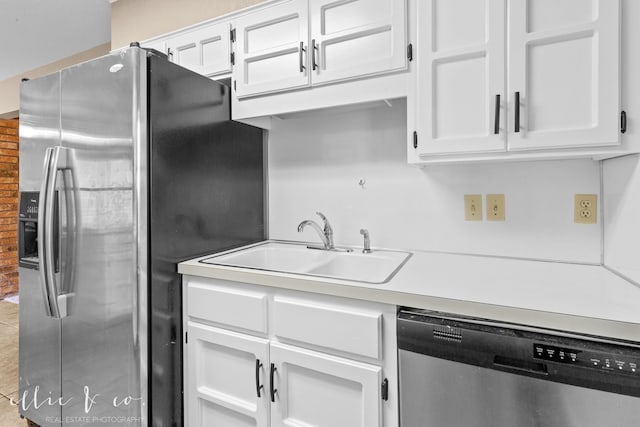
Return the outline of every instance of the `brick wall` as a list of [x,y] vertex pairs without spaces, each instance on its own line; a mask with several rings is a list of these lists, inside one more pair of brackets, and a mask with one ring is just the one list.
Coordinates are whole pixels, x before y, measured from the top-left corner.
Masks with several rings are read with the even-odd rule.
[[8,120],[0,119],[0,300],[6,296],[17,293],[18,289],[18,249],[17,236],[19,184],[19,167],[18,158],[19,154],[18,141],[18,120]]

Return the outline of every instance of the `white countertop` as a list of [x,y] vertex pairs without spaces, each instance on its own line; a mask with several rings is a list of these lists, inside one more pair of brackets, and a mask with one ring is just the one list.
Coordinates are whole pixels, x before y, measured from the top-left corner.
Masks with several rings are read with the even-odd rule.
[[378,285],[317,277],[201,263],[207,256],[180,263],[177,270],[183,274],[228,280],[394,304],[534,326],[616,338],[640,342],[640,286],[624,278],[603,266],[536,261],[494,257],[427,252],[413,252],[413,256],[388,283]]

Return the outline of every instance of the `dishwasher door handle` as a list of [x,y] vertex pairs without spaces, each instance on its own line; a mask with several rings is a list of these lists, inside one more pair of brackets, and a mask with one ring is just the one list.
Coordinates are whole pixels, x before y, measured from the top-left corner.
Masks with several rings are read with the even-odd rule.
[[493,366],[514,372],[535,374],[544,376],[548,375],[547,366],[543,363],[533,362],[525,360],[494,355]]

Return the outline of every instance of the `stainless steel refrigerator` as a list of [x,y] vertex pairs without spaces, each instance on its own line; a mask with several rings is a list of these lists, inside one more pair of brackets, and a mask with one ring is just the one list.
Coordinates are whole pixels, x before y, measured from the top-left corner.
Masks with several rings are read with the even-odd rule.
[[182,426],[181,279],[175,264],[185,259],[262,240],[265,236],[264,143],[262,130],[230,120],[229,88],[169,62],[163,54],[135,47],[22,83],[20,111],[20,189],[25,212],[20,212],[20,328],[20,413],[41,426],[77,425]]

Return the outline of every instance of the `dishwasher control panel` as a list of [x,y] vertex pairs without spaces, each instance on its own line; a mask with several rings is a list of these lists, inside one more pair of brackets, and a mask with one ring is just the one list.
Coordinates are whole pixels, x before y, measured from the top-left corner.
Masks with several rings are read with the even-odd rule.
[[562,363],[578,363],[578,355],[581,351],[573,349],[565,348],[543,344],[534,343],[533,347],[534,351],[534,358],[554,361]]
[[614,371],[618,373],[624,373],[640,375],[640,359],[631,358],[601,351],[581,350],[539,343],[533,343],[533,354],[534,358],[543,360],[576,365],[585,368]]
[[402,352],[408,352],[430,358],[441,359],[515,375],[524,376],[581,387],[640,398],[640,344],[633,342],[616,341],[604,338],[509,324],[482,319],[456,317],[450,314],[407,308],[403,308],[398,311],[397,324],[398,349]]

